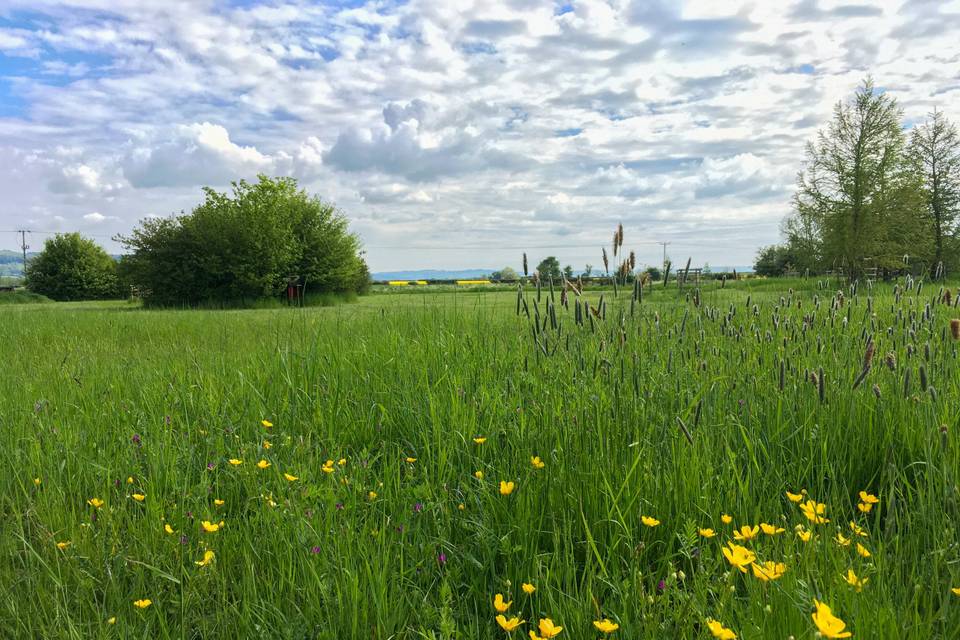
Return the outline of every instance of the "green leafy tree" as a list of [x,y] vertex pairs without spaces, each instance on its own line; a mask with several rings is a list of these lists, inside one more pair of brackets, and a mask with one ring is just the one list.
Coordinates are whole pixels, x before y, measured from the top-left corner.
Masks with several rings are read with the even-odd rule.
[[537,271],[542,279],[546,281],[551,279],[556,282],[561,281],[561,271],[560,264],[557,258],[553,256],[549,256],[542,260],[537,267]]
[[26,270],[26,285],[32,291],[57,301],[67,301],[116,298],[122,297],[119,285],[116,261],[101,247],[78,233],[56,234],[45,242],[43,250],[27,262]]
[[565,276],[568,280],[572,280],[574,278],[574,274],[573,269],[571,265],[566,265],[563,270],[564,278]]
[[519,275],[516,270],[508,266],[501,269],[503,270],[496,271],[491,274],[491,278],[495,280],[512,281],[519,279]]
[[662,277],[662,273],[661,269],[655,266],[648,266],[643,272],[650,275],[651,281],[659,281]]
[[348,231],[348,221],[335,207],[299,189],[294,179],[259,176],[257,183],[237,182],[229,195],[205,187],[205,201],[188,214],[168,218],[144,220],[131,236],[118,238],[132,252],[122,260],[121,271],[125,279],[140,287],[147,302],[163,305],[189,305],[203,302],[242,303],[279,294],[294,275],[308,292],[362,292],[369,284],[369,272],[359,250],[359,239]]
[[954,268],[957,263],[956,255],[958,227],[960,216],[960,135],[954,125],[940,112],[935,110],[924,123],[916,127],[912,132],[909,149],[910,156],[923,180],[923,210],[926,214],[932,229],[934,248],[931,267],[934,271],[938,262]]
[[807,231],[816,239],[821,259],[828,266],[844,267],[853,274],[861,273],[867,266],[896,266],[903,253],[925,254],[925,222],[916,214],[920,193],[920,183],[904,152],[905,138],[900,121],[902,114],[896,100],[877,90],[868,78],[850,101],[836,105],[832,120],[826,129],[819,132],[817,140],[807,146],[805,167],[798,177],[798,188],[794,201],[795,215],[801,219],[794,226]]

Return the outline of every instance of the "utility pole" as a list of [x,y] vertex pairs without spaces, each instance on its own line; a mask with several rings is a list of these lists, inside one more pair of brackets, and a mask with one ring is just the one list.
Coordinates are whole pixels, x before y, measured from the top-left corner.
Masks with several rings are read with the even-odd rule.
[[27,233],[31,233],[31,231],[22,229],[17,231],[21,236],[21,246],[23,254],[23,272],[24,278],[26,275],[27,260],[26,253],[27,249],[30,248],[26,243],[25,236]]
[[663,260],[662,265],[665,269],[666,261],[667,261],[666,248],[672,242],[666,241],[668,242],[660,241],[662,242],[657,242],[657,244],[661,244],[663,247]]

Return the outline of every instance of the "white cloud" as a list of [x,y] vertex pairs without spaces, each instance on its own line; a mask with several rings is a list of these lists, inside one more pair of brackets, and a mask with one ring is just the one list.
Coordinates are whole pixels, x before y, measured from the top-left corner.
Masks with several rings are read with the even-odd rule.
[[[351,7],[288,0],[235,7],[182,0],[6,0],[10,15],[34,16],[0,29],[0,51],[29,62],[3,77],[15,97],[0,114],[0,227],[15,226],[27,209],[40,226],[69,229],[71,221],[97,227],[98,235],[127,232],[136,219],[188,209],[199,201],[201,185],[220,187],[261,172],[297,176],[306,188],[341,205],[367,243],[372,267],[501,265],[515,260],[520,247],[552,245],[563,263],[597,262],[597,248],[622,219],[643,261],[655,262],[660,252],[655,240],[672,240],[671,251],[715,264],[750,262],[756,247],[776,240],[806,143],[829,118],[834,104],[850,95],[867,72],[901,102],[908,122],[918,121],[935,106],[960,122],[956,42],[960,36],[960,6],[948,3],[877,0],[715,3],[707,0],[578,1],[560,15],[555,4],[499,0],[470,4],[425,0],[353,2]],[[459,254],[402,248],[454,242],[490,249]]]
[[91,223],[98,224],[103,222],[107,220],[107,217],[98,212],[93,212],[83,216],[84,220]]

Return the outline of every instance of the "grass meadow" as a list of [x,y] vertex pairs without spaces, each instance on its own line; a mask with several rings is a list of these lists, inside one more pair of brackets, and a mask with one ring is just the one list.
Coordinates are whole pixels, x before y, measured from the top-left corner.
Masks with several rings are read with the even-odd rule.
[[411,291],[325,308],[224,311],[146,311],[124,303],[9,305],[0,308],[0,636],[14,638],[598,638],[845,638],[960,638],[960,547],[958,503],[960,372],[950,321],[960,313],[937,284],[881,283],[856,290],[816,282],[771,280],[644,289],[642,302],[626,291],[539,291],[460,292]]

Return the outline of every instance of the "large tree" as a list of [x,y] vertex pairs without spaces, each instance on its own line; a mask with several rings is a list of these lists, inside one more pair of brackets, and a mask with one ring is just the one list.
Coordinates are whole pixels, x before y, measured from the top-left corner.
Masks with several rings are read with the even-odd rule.
[[32,291],[58,301],[67,301],[114,298],[121,297],[118,281],[116,261],[92,240],[83,237],[78,233],[56,234],[46,241],[42,251],[27,262],[25,275],[27,287]]
[[952,267],[956,262],[956,244],[960,214],[960,136],[955,126],[940,112],[935,110],[924,123],[914,128],[911,136],[909,150],[911,157],[923,179],[924,210],[932,227],[934,248],[932,270],[937,269],[937,264],[942,263]]
[[131,236],[119,238],[131,252],[121,264],[124,277],[140,288],[148,302],[164,305],[177,305],[207,302],[234,304],[276,295],[285,288],[289,278],[296,275],[308,292],[354,292],[364,288],[370,278],[360,254],[358,238],[348,231],[346,218],[333,206],[299,189],[294,179],[260,177],[256,183],[235,182],[231,194],[205,189],[205,201],[189,214],[169,218],[144,220]]
[[904,154],[905,138],[901,125],[901,109],[893,98],[875,88],[869,78],[864,82],[850,102],[837,103],[831,123],[817,134],[817,141],[807,144],[805,165],[798,177],[798,189],[794,199],[795,219],[787,222],[787,228],[798,232],[797,236],[816,240],[816,252],[824,266],[843,268],[855,275],[872,266],[895,268],[900,265],[904,254],[924,256],[928,251],[929,241],[924,219],[916,214],[921,203],[920,179]]

